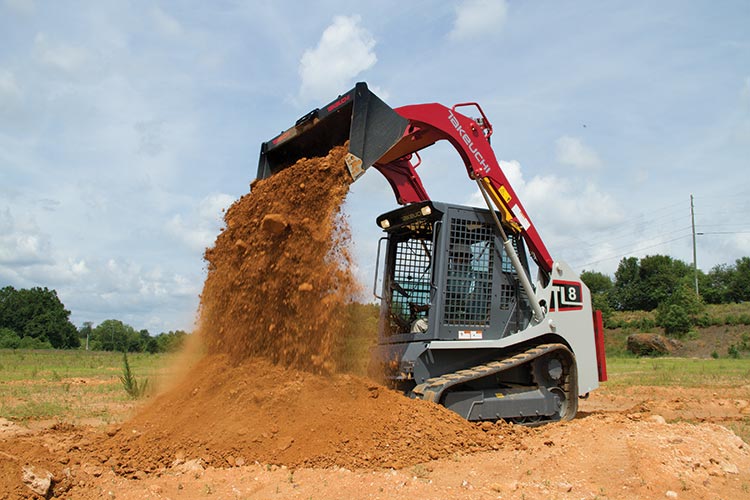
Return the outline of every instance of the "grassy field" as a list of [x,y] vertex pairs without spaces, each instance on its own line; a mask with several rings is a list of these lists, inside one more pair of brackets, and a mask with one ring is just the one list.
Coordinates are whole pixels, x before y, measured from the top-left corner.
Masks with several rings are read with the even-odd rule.
[[[0,417],[15,420],[34,420],[57,419],[72,422],[106,423],[121,420],[133,406],[133,402],[124,389],[119,379],[123,369],[122,353],[104,352],[44,350],[0,350]],[[152,385],[158,386],[158,381],[168,373],[170,356],[162,354],[136,354],[128,354],[131,371],[138,379],[148,378]]]
[[[109,352],[0,350],[0,417],[18,421],[41,420],[59,420],[74,423],[100,424],[120,421],[127,417],[136,404],[125,391],[119,379],[123,369],[122,354]],[[608,361],[609,381],[606,386],[614,389],[627,386],[698,387],[716,388],[744,386],[750,382],[750,359],[712,359],[644,358],[609,356]],[[129,354],[129,360],[133,374],[142,381],[146,377],[154,388],[171,373],[170,366],[174,366],[175,355],[155,354]]]
[[741,386],[750,383],[750,359],[721,359],[647,358],[625,357],[608,357],[607,364],[609,379],[607,383],[609,387],[618,387],[638,385],[668,387],[672,386],[691,387],[707,387],[716,388]]

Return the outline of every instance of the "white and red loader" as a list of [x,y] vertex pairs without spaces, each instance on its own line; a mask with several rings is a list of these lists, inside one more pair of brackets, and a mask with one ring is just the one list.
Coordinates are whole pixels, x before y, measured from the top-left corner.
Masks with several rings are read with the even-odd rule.
[[[378,345],[373,349],[372,372],[383,374],[391,384],[413,397],[437,402],[471,420],[504,419],[532,425],[575,417],[579,397],[584,397],[606,379],[601,313],[592,310],[590,291],[567,264],[553,260],[499,165],[489,141],[493,129],[477,103],[461,103],[450,108],[436,103],[410,105],[393,109],[372,93],[364,82],[326,106],[309,112],[292,127],[261,146],[258,178],[265,178],[305,157],[324,156],[332,147],[350,142],[346,162],[354,181],[372,166],[383,174],[390,184],[401,208],[379,216],[376,223],[387,233],[378,246],[378,278],[382,278],[382,290],[374,290],[382,305]],[[442,139],[455,146],[470,180],[474,181],[488,206],[487,210],[431,201],[415,169],[420,163],[418,152]],[[530,276],[526,250],[539,269],[534,284]],[[457,111],[467,107],[475,108],[482,117],[474,120]]]

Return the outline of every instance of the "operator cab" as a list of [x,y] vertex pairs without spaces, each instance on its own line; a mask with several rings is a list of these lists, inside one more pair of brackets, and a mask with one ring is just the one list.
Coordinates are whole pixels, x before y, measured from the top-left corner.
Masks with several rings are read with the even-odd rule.
[[[490,212],[484,209],[428,201],[409,205],[377,217],[377,223],[386,233],[386,245],[382,281],[380,343],[396,343],[423,340],[481,340],[500,339],[524,329],[529,323],[532,313],[514,268],[504,250]],[[527,276],[528,264],[522,238],[510,236]]]

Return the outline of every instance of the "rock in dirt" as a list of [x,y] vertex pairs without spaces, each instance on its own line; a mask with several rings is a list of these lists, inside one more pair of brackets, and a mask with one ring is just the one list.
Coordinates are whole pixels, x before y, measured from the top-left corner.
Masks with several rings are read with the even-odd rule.
[[666,355],[672,353],[683,345],[679,341],[656,334],[643,333],[629,335],[627,338],[627,350],[632,353],[641,356]]
[[264,216],[262,222],[262,226],[263,230],[269,233],[274,234],[281,234],[288,227],[288,223],[286,219],[283,215],[279,214],[268,214]]
[[28,466],[22,468],[22,480],[25,485],[35,493],[43,497],[47,497],[52,486],[53,473],[45,470],[37,470],[32,466]]

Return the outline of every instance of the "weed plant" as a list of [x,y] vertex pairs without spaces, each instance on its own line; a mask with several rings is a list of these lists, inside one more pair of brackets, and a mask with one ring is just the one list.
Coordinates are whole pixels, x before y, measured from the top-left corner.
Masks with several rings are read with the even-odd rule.
[[127,394],[133,399],[139,399],[145,395],[149,385],[148,379],[143,379],[142,381],[138,381],[133,374],[129,363],[127,353],[123,351],[123,374],[118,378]]

